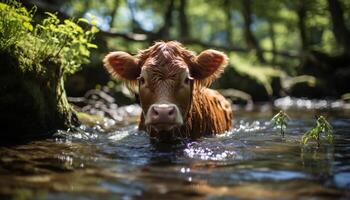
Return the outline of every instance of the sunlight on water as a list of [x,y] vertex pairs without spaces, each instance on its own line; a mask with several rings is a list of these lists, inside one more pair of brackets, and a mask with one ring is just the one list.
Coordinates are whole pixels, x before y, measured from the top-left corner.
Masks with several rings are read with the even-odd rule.
[[83,125],[82,125],[78,128],[70,129],[66,131],[60,130],[57,131],[55,135],[58,138],[55,140],[59,140],[64,139],[67,141],[69,141],[75,139],[82,139],[86,140],[99,138],[98,137],[99,135],[98,130],[101,128],[98,126],[93,127],[95,128],[89,128]]
[[274,101],[274,105],[279,108],[284,109],[295,108],[304,109],[302,108],[309,109],[327,109],[325,108],[332,109],[350,109],[350,104],[345,102],[341,100],[332,101],[330,100],[314,100],[298,98],[291,97],[287,96],[287,97],[280,98]]
[[[313,113],[305,113],[306,109],[298,110],[292,113],[307,115],[305,119],[292,116],[283,139],[278,128],[271,126],[270,117],[245,113],[243,118],[237,110],[233,129],[223,134],[211,137],[205,137],[194,141],[180,140],[170,144],[153,142],[146,133],[138,131],[135,122],[137,106],[124,107],[126,119],[131,121],[112,125],[113,129],[105,130],[99,125],[91,127],[83,125],[77,128],[57,132],[54,139],[30,142],[26,144],[0,148],[0,197],[16,196],[19,190],[28,192],[35,199],[132,199],[137,198],[176,199],[195,199],[240,198],[245,199],[249,197],[265,199],[284,197],[288,199],[296,199],[313,197],[322,199],[325,195],[332,198],[350,198],[350,172],[350,121],[346,118],[333,117],[330,122],[334,126],[335,136],[334,144],[322,143],[319,149],[311,145],[301,146],[300,137],[313,126]],[[45,197],[38,198],[36,190]]]
[[251,122],[243,120],[239,120],[238,122],[234,122],[234,127],[232,130],[225,133],[221,135],[218,135],[218,137],[225,137],[229,136],[233,134],[241,134],[245,133],[261,131],[266,129],[271,125],[270,121],[253,121]]
[[237,139],[237,137],[246,135],[248,133],[254,133],[260,131],[266,130],[270,125],[270,121],[261,122],[263,121],[253,121],[251,122],[243,120],[239,120],[237,123],[236,121],[233,129],[224,133],[213,138],[208,138],[208,141],[205,140],[203,141],[189,143],[184,151],[188,157],[193,158],[204,160],[224,161],[227,160],[242,160],[243,156],[240,150],[234,148],[245,146],[247,145]]
[[[197,144],[199,143],[190,143],[184,151],[188,157],[193,158],[198,158],[202,160],[212,160],[221,161],[229,159],[234,159],[232,160],[238,159],[242,159],[242,157],[235,151],[231,151],[225,150],[222,152],[218,152],[213,149],[206,147],[202,147]],[[216,147],[216,149],[220,149],[220,147]]]
[[138,127],[135,125],[134,125],[124,128],[126,130],[118,130],[108,134],[108,136],[109,134],[108,139],[115,141],[118,141],[123,139],[134,133],[138,130]]

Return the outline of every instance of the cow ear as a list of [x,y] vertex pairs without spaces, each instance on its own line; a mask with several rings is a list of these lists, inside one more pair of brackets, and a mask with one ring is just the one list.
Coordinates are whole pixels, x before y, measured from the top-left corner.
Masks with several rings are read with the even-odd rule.
[[227,56],[223,53],[219,51],[213,50],[209,49],[211,50],[206,50],[200,53],[195,59],[194,65],[191,66],[191,76],[206,85],[208,85],[220,75],[224,70],[228,62],[228,60]]
[[111,52],[105,56],[104,61],[103,59],[104,65],[104,66],[109,73],[115,78],[119,80],[126,81],[136,81],[140,74],[141,70],[140,66],[138,64],[138,59],[125,52],[117,51],[115,52]]

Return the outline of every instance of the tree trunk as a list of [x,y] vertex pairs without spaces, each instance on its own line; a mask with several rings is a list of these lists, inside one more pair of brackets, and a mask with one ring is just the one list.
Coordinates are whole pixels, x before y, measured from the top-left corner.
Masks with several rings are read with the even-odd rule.
[[250,50],[254,50],[256,51],[256,55],[260,62],[262,63],[266,63],[266,61],[264,57],[258,42],[253,33],[251,29],[252,21],[251,0],[242,0],[242,13],[244,20],[244,34],[247,46]]
[[226,16],[226,26],[227,42],[229,45],[233,45],[233,29],[232,20],[232,11],[230,3],[230,0],[225,0],[224,4],[224,8]]
[[125,0],[127,1],[128,8],[130,12],[132,23],[131,28],[132,26],[132,31],[136,33],[143,33],[143,30],[141,26],[137,20],[135,16],[136,8],[135,2],[129,0]]
[[298,20],[298,24],[299,32],[300,36],[301,46],[303,53],[306,53],[308,49],[308,41],[306,31],[306,26],[305,22],[306,18],[306,6],[304,0],[299,0],[297,10]]
[[189,38],[190,34],[189,33],[189,25],[188,23],[186,10],[187,6],[187,0],[180,0],[179,11],[180,29],[180,37],[183,38]]
[[160,30],[156,33],[157,37],[163,39],[170,38],[170,29],[173,25],[173,11],[175,4],[175,0],[170,0],[168,7],[165,13],[163,18],[164,23]]
[[333,30],[334,35],[338,43],[343,47],[345,56],[346,55],[350,55],[350,32],[347,28],[345,22],[343,11],[341,4],[338,0],[327,0],[328,4],[328,9],[331,15]]
[[119,1],[117,0],[115,0],[114,3],[114,7],[112,9],[111,15],[110,28],[112,28],[114,26],[115,16],[117,12],[118,8]]
[[271,41],[272,47],[272,53],[273,51],[272,56],[273,56],[272,59],[272,63],[275,64],[276,60],[276,55],[275,53],[277,50],[275,34],[274,23],[270,21],[269,22],[269,33]]

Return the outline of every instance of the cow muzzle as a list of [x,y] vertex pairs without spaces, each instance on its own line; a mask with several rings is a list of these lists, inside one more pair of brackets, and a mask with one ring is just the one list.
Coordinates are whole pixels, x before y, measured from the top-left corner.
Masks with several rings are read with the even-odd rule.
[[145,118],[145,124],[148,125],[152,126],[154,128],[158,131],[168,131],[183,124],[183,119],[178,108],[175,104],[153,104],[149,108]]

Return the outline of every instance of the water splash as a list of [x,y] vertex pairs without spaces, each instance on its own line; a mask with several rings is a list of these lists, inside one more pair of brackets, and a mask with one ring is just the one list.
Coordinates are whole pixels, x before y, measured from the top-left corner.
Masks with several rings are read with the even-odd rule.
[[[270,117],[251,114],[240,117],[237,110],[233,129],[221,135],[199,139],[195,141],[183,141],[180,145],[154,144],[146,133],[137,131],[137,124],[124,121],[119,124],[125,124],[111,131],[101,131],[102,126],[89,127],[84,126],[66,131],[59,131],[55,134],[56,139],[47,140],[9,147],[0,147],[0,195],[5,194],[15,195],[17,191],[13,188],[24,188],[27,192],[38,191],[48,195],[42,199],[68,199],[159,198],[188,199],[195,198],[249,198],[251,194],[259,194],[253,197],[266,199],[284,197],[291,199],[309,198],[311,194],[316,198],[330,197],[347,199],[350,195],[349,191],[349,141],[350,120],[337,117],[332,118],[335,134],[334,144],[322,146],[318,149],[302,149],[299,142],[302,134],[311,127],[312,123],[305,119],[295,118],[289,122],[284,141],[279,134],[270,124]],[[132,113],[136,107],[125,107]]]

